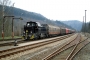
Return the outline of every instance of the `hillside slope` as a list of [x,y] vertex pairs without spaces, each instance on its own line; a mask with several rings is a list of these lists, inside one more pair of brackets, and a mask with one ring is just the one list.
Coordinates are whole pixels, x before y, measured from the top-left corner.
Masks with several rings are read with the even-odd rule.
[[[26,11],[18,8],[13,8],[12,10],[12,7],[5,6],[5,14],[8,10],[9,12],[9,13],[5,15],[13,15],[17,18],[21,17],[24,19],[22,21],[18,19],[14,19],[14,31],[15,35],[20,36],[21,35],[23,30],[23,26],[25,25],[27,21],[36,21],[41,23],[42,24],[48,24],[60,26],[65,27],[72,29],[76,27],[71,28],[73,27],[69,27],[72,25],[69,26],[64,23],[63,23],[60,21],[53,21],[45,17],[39,13],[31,12]],[[5,24],[5,28],[4,26],[5,30],[4,32],[6,33],[4,34],[8,34],[4,36],[9,36],[13,35],[9,33],[12,33],[12,18],[10,18],[5,20],[6,21]],[[1,14],[0,15],[0,21],[1,25],[0,23],[0,29],[2,29],[2,20],[3,20],[1,16],[3,15]],[[2,10],[2,6],[0,4],[1,8],[0,6],[0,10]],[[2,32],[2,30],[0,30],[0,35]],[[0,13],[2,13],[2,11],[0,11]],[[1,38],[1,34],[0,36]],[[8,22],[8,23],[7,24],[7,22]],[[7,28],[6,29],[6,27],[7,27]]]
[[23,19],[23,24],[24,24],[28,21],[37,21],[41,23],[42,24],[49,24],[53,25],[62,26],[69,28],[71,28],[71,29],[73,28],[65,24],[60,21],[53,21],[49,19],[38,13],[33,12],[29,12],[21,9],[15,8],[14,9],[14,15],[19,17],[23,17],[24,21]]
[[73,20],[69,21],[61,21],[66,24],[67,24],[67,25],[72,27],[73,28],[74,28],[78,31],[80,31],[82,27],[82,22],[81,22],[77,20]]

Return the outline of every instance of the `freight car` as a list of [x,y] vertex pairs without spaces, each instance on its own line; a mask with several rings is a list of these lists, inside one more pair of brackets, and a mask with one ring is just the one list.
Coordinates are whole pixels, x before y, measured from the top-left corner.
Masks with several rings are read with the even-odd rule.
[[61,32],[60,35],[65,35],[66,33],[66,28],[62,27],[59,28],[61,28],[60,31]]
[[46,28],[48,37],[52,36],[56,36],[60,34],[60,27],[47,24],[42,24],[42,26]]
[[70,33],[70,29],[56,26],[51,25],[47,24],[41,24],[38,22],[34,22],[30,21],[29,23],[28,21],[24,27],[23,38],[27,40],[28,39],[36,39],[48,37],[60,35],[69,34]]

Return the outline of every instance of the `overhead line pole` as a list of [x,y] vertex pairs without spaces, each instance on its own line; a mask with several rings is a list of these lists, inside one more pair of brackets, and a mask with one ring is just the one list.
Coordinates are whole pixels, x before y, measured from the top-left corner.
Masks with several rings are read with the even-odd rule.
[[86,32],[86,11],[88,10],[85,10],[85,34]]
[[[13,17],[12,20],[12,40],[14,36],[14,32],[13,29],[14,31],[13,24]],[[12,9],[12,13],[14,16],[14,4],[16,3],[13,3]]]
[[84,19],[84,15],[83,18],[83,23],[82,30],[85,34],[85,28]]

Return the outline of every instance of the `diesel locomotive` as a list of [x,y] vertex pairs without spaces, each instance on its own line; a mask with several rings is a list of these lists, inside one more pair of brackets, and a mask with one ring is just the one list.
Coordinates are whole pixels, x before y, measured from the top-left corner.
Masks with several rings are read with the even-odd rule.
[[38,22],[34,22],[30,21],[31,22],[27,22],[25,26],[24,24],[24,28],[23,37],[25,39],[36,39],[40,38],[47,37],[48,33],[47,34],[47,29],[45,27],[41,26],[42,25]]
[[40,24],[39,22],[35,22],[31,21],[29,22],[27,22],[25,26],[24,24],[24,28],[23,35],[22,37],[26,40],[31,39],[36,39],[48,37],[60,35],[72,33],[74,33],[74,30],[68,29],[69,28],[64,28],[60,27],[47,24]]

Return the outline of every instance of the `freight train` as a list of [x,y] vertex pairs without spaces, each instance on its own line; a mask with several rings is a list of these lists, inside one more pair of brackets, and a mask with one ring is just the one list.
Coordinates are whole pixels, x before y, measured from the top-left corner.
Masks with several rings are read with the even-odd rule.
[[35,22],[32,21],[28,22],[27,22],[25,26],[24,24],[24,29],[22,38],[23,37],[25,40],[34,39],[44,38],[48,37],[61,35],[73,33],[76,31],[74,30],[73,30],[66,28],[55,26],[47,24],[40,24],[39,22]]

